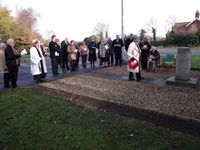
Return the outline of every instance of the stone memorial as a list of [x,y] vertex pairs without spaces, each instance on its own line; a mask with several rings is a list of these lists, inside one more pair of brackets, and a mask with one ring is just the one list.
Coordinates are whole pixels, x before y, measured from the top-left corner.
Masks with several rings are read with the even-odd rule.
[[176,80],[188,81],[190,78],[190,74],[191,62],[190,58],[191,60],[191,49],[189,48],[178,48],[177,52],[176,63],[176,69],[175,80]]
[[191,64],[191,49],[187,47],[182,47],[184,48],[179,48],[177,49],[176,64],[176,71],[175,76],[173,76],[167,79],[166,84],[169,85],[183,86],[188,87],[196,87],[197,81],[199,79],[194,78],[190,78]]

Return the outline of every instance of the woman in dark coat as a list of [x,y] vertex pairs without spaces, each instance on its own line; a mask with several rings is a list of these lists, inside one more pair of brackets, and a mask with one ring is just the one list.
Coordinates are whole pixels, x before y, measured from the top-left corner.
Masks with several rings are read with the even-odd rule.
[[147,37],[145,37],[142,42],[140,42],[139,46],[141,50],[141,61],[142,69],[145,70],[147,69],[147,63],[149,56],[150,51],[151,49],[151,45],[148,41]]
[[96,51],[97,45],[94,41],[93,38],[91,42],[90,42],[88,47],[89,51],[89,60],[91,64],[91,68],[94,67],[95,67],[95,61],[97,60],[96,55]]

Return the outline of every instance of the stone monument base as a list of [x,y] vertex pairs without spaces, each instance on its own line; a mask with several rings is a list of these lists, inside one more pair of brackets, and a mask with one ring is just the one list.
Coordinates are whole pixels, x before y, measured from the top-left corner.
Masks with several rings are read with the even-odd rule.
[[166,81],[167,86],[168,85],[179,86],[186,87],[190,87],[195,88],[197,84],[198,79],[196,78],[191,78],[187,81],[175,80],[175,76],[173,76],[169,77]]

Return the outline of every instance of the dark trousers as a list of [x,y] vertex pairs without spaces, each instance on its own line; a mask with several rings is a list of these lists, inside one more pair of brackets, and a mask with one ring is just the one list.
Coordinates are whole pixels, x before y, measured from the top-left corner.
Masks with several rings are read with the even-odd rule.
[[87,67],[87,55],[82,55],[82,67],[85,68]]
[[91,66],[92,67],[90,68],[95,67],[95,61],[90,61]]
[[115,65],[118,66],[118,65],[121,66],[122,64],[122,52],[120,51],[116,51],[115,54]]
[[16,88],[17,86],[18,72],[18,66],[9,66],[8,69],[9,73],[8,74],[4,74],[4,87],[7,88],[9,87],[9,82],[11,81],[12,88]]
[[69,57],[65,56],[63,58],[63,69],[67,68],[65,69],[69,70],[69,63],[68,58]]
[[56,57],[52,57],[51,61],[52,65],[52,71],[53,75],[57,75],[58,73],[58,67],[59,63],[62,69],[62,65],[60,63],[60,57],[58,56]]
[[43,74],[35,75],[33,76],[34,80],[38,81],[42,81],[45,77],[46,79],[46,73],[41,73]]
[[113,66],[114,59],[112,58],[114,58],[113,54],[109,54],[108,63],[109,67],[110,65]]
[[[129,72],[129,80],[134,80],[134,73],[133,72]],[[139,72],[140,73],[136,73],[136,78],[139,82],[141,79],[141,73]]]
[[141,55],[141,61],[142,69],[146,70],[147,68],[148,54],[150,53],[146,52],[142,52]]
[[9,84],[10,78],[9,77],[9,73],[4,73],[4,77],[3,75],[4,79],[4,88],[9,88]]
[[72,60],[70,61],[71,71],[76,71],[77,61],[78,60]]
[[76,62],[76,67],[78,70],[79,66],[78,68],[79,64],[79,57],[77,57]]

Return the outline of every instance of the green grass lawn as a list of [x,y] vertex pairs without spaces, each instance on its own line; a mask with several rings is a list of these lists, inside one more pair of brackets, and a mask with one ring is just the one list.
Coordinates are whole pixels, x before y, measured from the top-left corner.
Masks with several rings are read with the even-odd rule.
[[200,69],[200,55],[192,55],[191,64],[191,68],[196,69]]
[[98,111],[83,107],[74,105],[54,97],[43,95],[37,95],[29,89],[19,89],[13,92],[11,91],[0,95],[0,149],[14,150],[23,150],[21,149],[32,150],[48,149],[55,150],[130,150],[136,149],[143,150],[171,149],[192,150],[200,149],[200,137],[197,137],[172,131],[168,129],[158,127],[146,122],[139,121],[134,119],[119,116],[111,113]]

